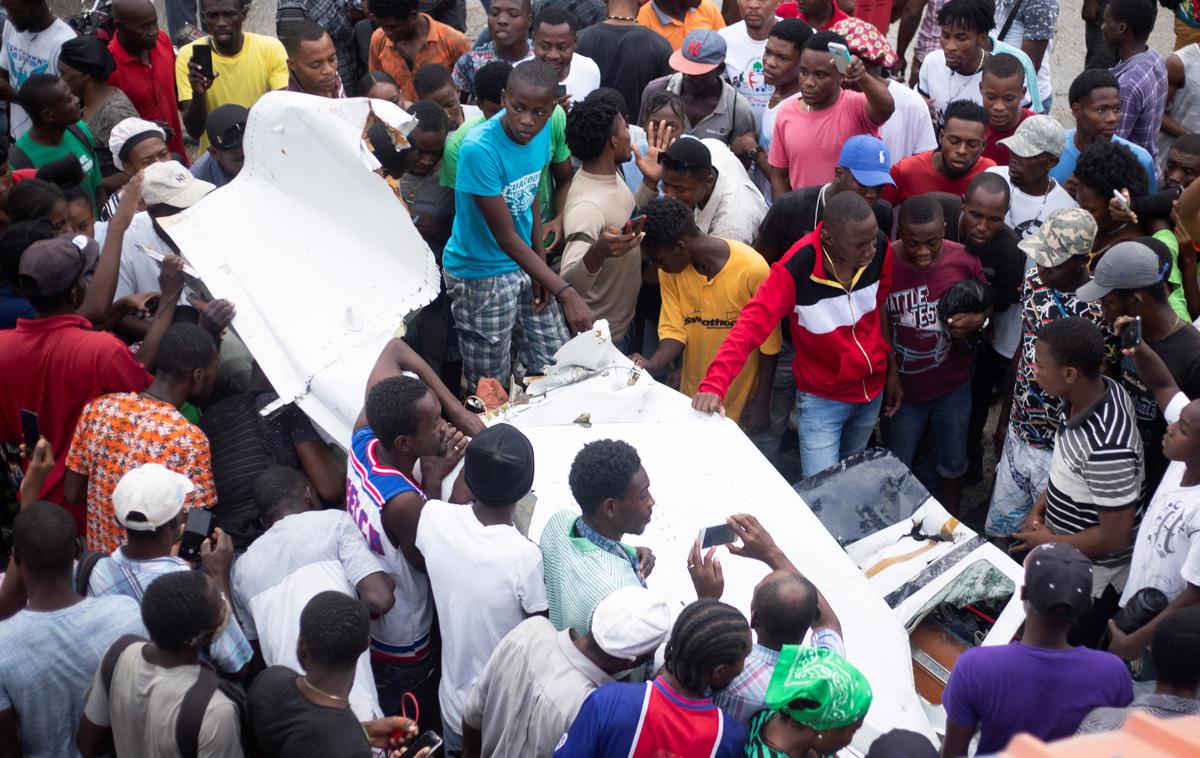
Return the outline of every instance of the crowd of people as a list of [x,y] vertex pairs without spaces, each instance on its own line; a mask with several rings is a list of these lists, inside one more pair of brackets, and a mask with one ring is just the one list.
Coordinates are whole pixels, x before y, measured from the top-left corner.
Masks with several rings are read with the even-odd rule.
[[[1118,728],[1133,710],[1164,718],[1200,713],[1200,278],[1200,27],[1195,1],[1175,2],[1175,52],[1147,45],[1158,15],[1156,0],[1087,0],[1080,19],[1060,17],[1058,0],[913,0],[892,5],[897,46],[876,9],[856,18],[853,0],[536,0],[485,0],[487,28],[468,39],[466,0],[281,1],[275,36],[247,32],[244,0],[167,1],[164,31],[151,0],[112,0],[109,19],[81,35],[40,0],[3,0],[0,87],[9,138],[0,140],[0,496],[7,569],[0,584],[0,756],[740,756],[832,756],[857,738],[874,696],[831,604],[751,513],[730,514],[728,554],[764,564],[747,614],[725,602],[721,557],[697,542],[685,559],[696,599],[685,604],[654,592],[654,552],[635,543],[654,517],[653,477],[631,444],[607,438],[586,443],[566,473],[573,502],[540,502],[552,514],[535,542],[518,514],[531,505],[536,451],[516,426],[483,424],[475,401],[502,402],[511,380],[539,374],[569,337],[605,320],[613,345],[704,413],[728,416],[791,481],[812,476],[875,444],[908,465],[954,517],[968,514],[967,486],[992,482],[982,531],[1024,565],[1024,622],[1012,644],[972,648],[957,659],[946,686],[944,743],[898,729],[872,740],[868,758],[986,755],[1023,732],[1046,740]],[[278,89],[324,99],[363,96],[393,102],[411,116],[411,132],[368,129],[368,146],[439,266],[445,288],[379,354],[350,440],[333,441],[277,392],[237,333],[237,303],[210,297],[161,223],[233,183],[248,161],[243,142],[258,99]],[[1086,68],[1066,87],[1050,53],[1063,34],[1086,42]],[[1066,91],[1072,129],[1055,116],[1055,81]]]

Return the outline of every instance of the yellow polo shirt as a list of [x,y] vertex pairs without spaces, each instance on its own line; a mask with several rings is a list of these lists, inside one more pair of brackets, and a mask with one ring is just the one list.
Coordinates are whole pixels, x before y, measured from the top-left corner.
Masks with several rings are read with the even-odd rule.
[[[289,75],[285,48],[278,39],[246,32],[242,49],[236,56],[221,56],[214,47],[212,53],[213,69],[217,76],[205,96],[209,113],[224,104],[234,103],[250,109],[264,93],[288,87]],[[180,102],[190,101],[193,95],[188,75],[188,65],[192,58],[192,50],[195,44],[211,44],[210,38],[206,37],[181,47],[176,60],[176,77],[177,95]],[[208,150],[209,142],[206,134],[200,138],[198,156]]]
[[[680,391],[690,397],[694,395],[708,368],[744,306],[754,295],[769,273],[769,265],[757,251],[742,242],[727,240],[731,255],[722,270],[710,280],[689,266],[679,274],[658,271],[662,301],[658,333],[660,339],[671,339],[684,343]],[[727,417],[738,421],[757,379],[760,352],[767,355],[778,354],[782,346],[780,328],[776,327],[758,350],[751,353],[742,370],[731,384],[724,400]]]
[[688,32],[699,29],[720,30],[726,26],[721,12],[711,0],[702,0],[701,5],[688,11],[683,22],[668,15],[657,7],[654,0],[651,0],[642,6],[637,16],[638,23],[660,34],[671,44],[674,50],[680,49]]

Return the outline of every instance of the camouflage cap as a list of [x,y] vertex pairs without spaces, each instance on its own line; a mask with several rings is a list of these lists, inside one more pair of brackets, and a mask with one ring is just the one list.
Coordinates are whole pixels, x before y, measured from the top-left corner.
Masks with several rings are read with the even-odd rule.
[[1089,255],[1098,229],[1096,222],[1090,213],[1080,208],[1067,208],[1052,211],[1035,234],[1019,242],[1019,248],[1029,256],[1036,264],[1048,267],[1052,267],[1062,264],[1074,256]]
[[1012,136],[999,140],[999,144],[1006,146],[1016,155],[1023,158],[1031,158],[1044,153],[1049,153],[1057,157],[1061,155],[1065,147],[1066,135],[1063,126],[1053,117],[1046,115],[1036,115],[1028,118],[1020,124]]

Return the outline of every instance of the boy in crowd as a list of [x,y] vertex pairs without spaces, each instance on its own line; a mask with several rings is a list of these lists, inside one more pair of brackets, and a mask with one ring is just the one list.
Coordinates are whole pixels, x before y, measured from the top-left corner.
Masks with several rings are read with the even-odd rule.
[[1009,162],[1009,149],[999,142],[1012,135],[1023,121],[1033,115],[1033,111],[1022,107],[1021,103],[1026,93],[1024,69],[1013,55],[999,54],[990,57],[985,63],[980,87],[982,103],[988,117],[983,156],[992,160],[999,166],[1007,166]]

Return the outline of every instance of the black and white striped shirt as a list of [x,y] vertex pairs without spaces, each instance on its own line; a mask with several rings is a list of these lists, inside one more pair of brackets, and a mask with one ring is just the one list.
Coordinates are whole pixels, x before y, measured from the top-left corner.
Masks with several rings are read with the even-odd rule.
[[[1138,508],[1137,520],[1141,515],[1144,475],[1143,447],[1131,398],[1119,384],[1104,376],[1106,391],[1096,402],[1071,418],[1060,421],[1049,477],[1046,517],[1047,527],[1059,534],[1076,534],[1099,524],[1099,511],[1120,510],[1133,505]],[[1132,540],[1130,546],[1120,552],[1092,558],[1096,566],[1119,566],[1129,562],[1132,552]]]

